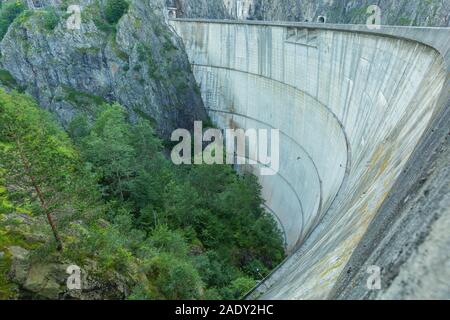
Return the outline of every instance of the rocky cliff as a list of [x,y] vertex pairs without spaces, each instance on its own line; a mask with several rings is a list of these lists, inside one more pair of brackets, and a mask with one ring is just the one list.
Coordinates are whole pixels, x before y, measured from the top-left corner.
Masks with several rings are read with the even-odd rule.
[[[262,0],[213,0],[209,1],[197,0],[183,0],[184,7],[197,8],[194,10],[181,8],[180,14],[185,17],[210,18],[219,18],[225,15],[240,19],[250,19],[282,21],[316,22],[320,17],[324,17],[327,23],[365,24],[370,15],[367,11],[368,7],[374,4],[379,6],[381,10],[381,23],[385,25],[441,26],[449,26],[450,20],[450,2],[445,0],[381,0],[377,1],[369,0],[276,0],[272,1]],[[225,4],[225,13],[221,8],[221,3]]]
[[[0,300],[11,299],[79,299],[83,300],[112,299],[125,299],[130,293],[130,284],[133,280],[129,274],[123,275],[116,272],[110,272],[102,274],[97,262],[93,260],[88,260],[79,267],[83,270],[81,274],[83,285],[83,290],[69,290],[67,286],[70,268],[69,267],[75,265],[73,261],[45,247],[47,236],[46,223],[42,216],[34,216],[24,213],[0,214]],[[82,226],[80,221],[77,226]],[[107,224],[106,220],[101,223]]]
[[221,19],[228,19],[232,18],[223,0],[166,0],[166,6],[169,8],[177,8],[177,15],[181,17],[210,18]]
[[95,0],[82,0],[81,5],[81,22],[79,28],[71,28],[67,26],[68,19],[74,19],[74,13],[66,13],[67,5],[64,1],[49,1],[45,7],[38,10],[27,10],[14,20],[0,44],[2,72],[15,84],[36,98],[41,106],[54,112],[63,124],[67,126],[77,113],[82,112],[94,115],[98,106],[105,102],[117,101],[129,110],[132,119],[139,115],[152,120],[161,135],[166,136],[175,128],[182,127],[191,128],[194,119],[202,119],[206,116],[201,99],[180,39],[173,34],[164,20],[164,3],[157,0],[148,1],[140,0],[131,1],[128,10],[115,25],[105,19],[105,1]]

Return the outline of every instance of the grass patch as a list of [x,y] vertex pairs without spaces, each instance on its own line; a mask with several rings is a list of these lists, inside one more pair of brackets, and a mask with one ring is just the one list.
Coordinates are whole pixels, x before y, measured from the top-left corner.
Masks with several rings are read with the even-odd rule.
[[56,27],[58,24],[60,20],[60,18],[56,12],[54,8],[52,8],[48,10],[43,12],[43,24],[44,28],[48,31],[53,31]]
[[17,88],[18,85],[16,81],[8,71],[3,69],[0,69],[0,83],[5,86],[8,87],[13,88]]
[[0,8],[0,40],[2,40],[4,36],[7,32],[9,27],[18,16],[24,11],[26,7],[22,1],[16,1],[12,2],[4,2]]
[[413,24],[413,20],[407,17],[400,17],[398,21],[398,25],[401,26],[409,26]]
[[116,24],[124,14],[128,11],[129,5],[129,3],[125,0],[107,0],[105,8],[105,17],[107,21],[111,24]]
[[12,299],[16,298],[17,292],[17,286],[8,279],[8,274],[11,268],[12,261],[11,256],[9,252],[5,250],[5,251],[2,250],[3,248],[1,244],[2,239],[0,235],[0,251],[3,252],[3,256],[0,259],[0,300],[5,300]]
[[120,49],[116,41],[116,33],[114,30],[109,36],[109,40],[111,44],[111,47],[114,52],[117,56],[118,58],[126,62],[129,62],[129,56],[127,53]]
[[95,115],[97,108],[104,104],[107,104],[107,101],[103,98],[99,96],[83,92],[78,91],[68,86],[63,86],[64,95],[64,99],[68,102],[74,105],[83,111],[90,113],[91,115]]
[[100,17],[96,17],[92,19],[97,28],[98,29],[103,32],[107,34],[113,33],[117,30],[116,29],[115,25],[112,25],[107,22],[102,18]]

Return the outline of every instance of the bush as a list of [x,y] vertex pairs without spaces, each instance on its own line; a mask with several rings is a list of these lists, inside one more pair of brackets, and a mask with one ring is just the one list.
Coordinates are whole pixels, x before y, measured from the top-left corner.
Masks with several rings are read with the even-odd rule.
[[242,299],[244,295],[250,291],[256,284],[256,281],[249,277],[242,277],[235,279],[228,287],[223,290],[222,295],[225,299],[233,300],[238,299]]
[[129,6],[128,2],[124,0],[108,0],[106,4],[105,11],[105,16],[107,21],[112,24],[116,24],[120,19],[127,11]]
[[[0,214],[14,208],[30,208],[32,214],[41,212],[32,193],[20,194],[16,191],[8,191],[5,186],[19,186],[21,190],[31,190],[26,176],[22,173],[17,179],[14,173],[26,170],[19,160],[21,153],[13,137],[20,134],[24,155],[29,155],[32,171],[41,182],[42,190],[54,199],[56,212],[61,213],[58,225],[64,244],[63,259],[82,265],[95,261],[97,267],[91,273],[103,282],[120,275],[132,291],[128,299],[239,299],[256,284],[256,279],[268,271],[268,267],[282,258],[281,240],[277,238],[274,222],[266,217],[260,206],[259,190],[255,180],[235,175],[230,166],[210,166],[174,168],[163,155],[161,144],[147,120],[138,120],[135,125],[129,124],[125,110],[118,105],[103,105],[102,110],[91,123],[86,115],[75,118],[68,129],[77,144],[75,148],[58,126],[26,96],[0,91]],[[15,287],[5,275],[11,266],[7,256],[0,263],[0,298],[14,298]],[[50,255],[52,246],[47,245],[38,248],[39,258]],[[0,252],[5,243],[0,222]],[[97,184],[101,186],[102,195],[110,202],[99,201],[100,195]],[[9,133],[13,124],[15,133]]]
[[8,71],[3,69],[0,69],[0,84],[4,85],[8,87],[13,88],[17,86],[17,82],[16,81]]
[[51,31],[55,29],[59,22],[59,17],[56,13],[55,10],[49,10],[44,13],[44,20],[43,22],[45,29]]
[[12,22],[13,22],[15,18],[19,16],[25,9],[25,8],[24,4],[20,1],[16,1],[14,2],[10,2],[4,3],[0,10],[0,40],[2,40]]

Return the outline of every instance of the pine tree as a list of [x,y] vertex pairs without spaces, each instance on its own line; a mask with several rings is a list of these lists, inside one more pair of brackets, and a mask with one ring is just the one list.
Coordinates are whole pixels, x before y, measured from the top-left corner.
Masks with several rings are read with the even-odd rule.
[[102,184],[104,187],[104,192],[107,197],[112,198],[116,196],[123,202],[129,194],[129,189],[130,179],[134,172],[132,164],[136,155],[134,148],[131,145],[131,125],[127,122],[125,110],[118,103],[111,106],[105,106],[105,110],[98,116],[88,136],[83,139],[82,147],[86,160],[93,165],[100,176]]
[[68,214],[70,210],[71,196],[74,192],[74,188],[77,183],[74,177],[78,166],[77,155],[65,133],[58,127],[54,123],[46,111],[39,109],[35,103],[30,97],[13,92],[9,94],[0,88],[0,169],[7,186],[11,188],[12,199],[17,198],[24,202],[28,201],[36,206],[34,212],[45,214],[57,244],[57,249],[62,250],[62,241],[58,229],[55,214]]

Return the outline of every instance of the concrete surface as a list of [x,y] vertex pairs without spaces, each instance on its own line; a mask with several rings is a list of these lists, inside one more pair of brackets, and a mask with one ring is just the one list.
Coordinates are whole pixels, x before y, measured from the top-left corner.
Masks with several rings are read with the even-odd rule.
[[[385,201],[349,260],[328,298],[339,299],[450,299],[450,222],[450,109],[448,106],[436,119],[424,136],[389,194],[389,198]],[[368,267],[375,265],[381,267],[381,290],[367,290]]]
[[[289,258],[250,294],[248,298],[277,299],[307,299],[333,297],[344,292],[349,280],[342,278],[343,271],[376,215],[391,193],[392,188],[405,169],[412,154],[448,106],[448,69],[450,38],[448,29],[384,27],[380,30],[369,30],[364,26],[325,25],[282,23],[219,21],[177,19],[169,21],[183,40],[206,106],[211,117],[220,127],[261,128],[280,128],[280,170],[278,175],[260,177],[267,208],[277,217],[285,234]],[[332,289],[341,283],[343,290]]]

